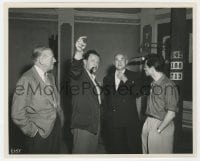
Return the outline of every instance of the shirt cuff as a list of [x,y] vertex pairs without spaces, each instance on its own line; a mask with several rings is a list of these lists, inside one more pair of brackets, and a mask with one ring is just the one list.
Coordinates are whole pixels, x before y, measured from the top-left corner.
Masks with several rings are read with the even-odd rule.
[[166,109],[170,111],[177,112],[178,112],[178,108],[176,107],[170,106],[169,105]]
[[77,52],[76,54],[75,52],[74,59],[77,60],[82,60],[83,58],[83,54]]

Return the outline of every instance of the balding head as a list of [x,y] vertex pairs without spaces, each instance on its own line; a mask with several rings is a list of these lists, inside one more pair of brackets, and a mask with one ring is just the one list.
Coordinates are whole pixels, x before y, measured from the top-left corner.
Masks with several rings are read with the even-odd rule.
[[38,47],[34,49],[32,55],[32,59],[35,65],[37,65],[39,67],[45,72],[52,70],[54,66],[54,64],[56,61],[54,57],[53,52],[50,48],[44,47]]
[[40,46],[40,47],[35,48],[32,53],[32,59],[34,63],[38,60],[38,58],[42,55],[43,51],[48,50],[52,51],[51,52],[53,51],[49,48],[44,46]]
[[116,70],[122,70],[126,69],[126,66],[128,62],[128,59],[126,55],[125,54],[117,53],[114,57],[114,63]]

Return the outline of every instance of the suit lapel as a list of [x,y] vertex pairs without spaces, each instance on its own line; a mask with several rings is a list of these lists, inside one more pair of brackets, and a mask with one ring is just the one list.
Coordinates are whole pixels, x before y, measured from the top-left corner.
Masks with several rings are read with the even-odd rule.
[[111,85],[112,89],[110,89],[114,91],[112,92],[117,92],[115,84],[115,74],[116,70],[115,69],[111,76],[111,79],[109,85],[111,82],[112,87]]
[[121,79],[117,90],[119,90],[122,85],[123,87],[124,82],[123,84],[123,80],[122,82]]
[[[119,87],[118,85],[117,93],[119,91],[120,87],[124,85],[124,82],[120,80]],[[124,73],[125,75],[127,78],[127,71],[126,69]],[[115,82],[115,74],[114,76],[114,84]],[[115,87],[115,89],[116,89],[116,88]]]
[[[33,76],[35,79],[37,83],[38,84],[40,85],[42,92],[42,96],[47,98],[52,104],[57,104],[57,98],[56,94],[57,95],[56,93],[57,91],[53,82],[52,78],[49,79],[51,84],[52,85],[46,85],[42,79],[39,75],[35,68],[36,67],[32,67]],[[49,93],[51,92],[52,94]]]
[[58,100],[58,92],[55,84],[55,80],[53,78],[55,77],[51,76],[51,77],[48,76],[49,79],[52,87],[53,89],[52,94],[53,92],[54,102],[56,102],[57,104]]
[[127,78],[128,78],[129,73],[130,72],[126,69],[124,73]]

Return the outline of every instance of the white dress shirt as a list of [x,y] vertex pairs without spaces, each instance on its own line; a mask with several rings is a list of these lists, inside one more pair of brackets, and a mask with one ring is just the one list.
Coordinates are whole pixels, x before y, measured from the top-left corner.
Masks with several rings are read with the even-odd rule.
[[34,65],[35,68],[42,80],[45,82],[45,72],[36,65]]
[[48,74],[49,73],[45,72],[36,65],[34,65],[35,68],[41,78],[44,82],[45,84],[50,85],[50,82],[48,78]]
[[101,104],[101,94],[100,96],[101,92],[100,89],[98,85],[95,81],[96,76],[93,74],[92,74],[87,70],[86,70],[93,83],[95,86],[97,92],[99,104]]
[[[46,90],[51,90],[52,88],[50,81],[48,77],[48,73],[46,72],[45,72],[36,65],[34,65],[35,68],[41,78],[47,86],[43,89]],[[56,98],[54,91],[55,90],[51,91],[53,93],[52,94],[52,97],[55,109],[56,107],[57,109],[57,104],[55,102],[55,96]],[[51,92],[50,91],[45,91],[48,92]]]
[[119,79],[117,75],[119,74],[117,73],[124,73],[125,72],[125,68],[124,70],[119,72],[117,69],[115,72],[115,89],[117,90],[119,86],[121,80]]

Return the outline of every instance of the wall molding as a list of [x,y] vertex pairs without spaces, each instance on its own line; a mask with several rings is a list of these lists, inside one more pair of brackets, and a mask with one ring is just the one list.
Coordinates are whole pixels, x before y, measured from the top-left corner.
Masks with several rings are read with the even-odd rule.
[[[141,23],[140,13],[134,14],[124,13],[102,12],[82,11],[74,10],[73,8],[74,22],[75,23],[96,23],[113,24],[117,24],[136,25],[140,25]],[[9,8],[9,19],[27,20],[44,21],[53,21],[58,22],[59,13],[58,10],[60,9],[53,8],[45,9],[47,8],[41,9],[43,8],[37,9],[39,8]],[[165,23],[170,22],[171,16],[171,8],[162,8],[160,9],[156,9],[155,15],[156,23],[157,24]],[[192,8],[187,8],[187,13],[186,18],[188,19],[192,19]]]
[[23,13],[15,12],[17,13],[11,12],[9,14],[9,19],[13,19],[24,20],[32,20],[39,21],[37,20],[44,21],[58,21],[58,15],[41,14],[35,13]]
[[139,25],[140,23],[140,18],[138,14],[134,14],[118,13],[112,13],[98,12],[80,11],[74,10],[74,14],[75,22],[80,22],[85,23],[83,22],[90,23],[99,23],[122,24]]
[[85,22],[90,23],[103,23],[118,24],[127,24],[134,25],[138,25],[140,24],[140,20],[138,19],[130,19],[114,18],[100,17],[96,17],[82,16],[75,16],[75,22],[80,22],[85,23],[83,22],[87,23]]
[[[155,17],[157,21],[163,21],[165,19],[170,19],[171,17],[171,9],[167,8],[168,9],[160,9],[156,10],[156,16]],[[187,8],[186,11],[186,19],[192,19],[192,8]]]

